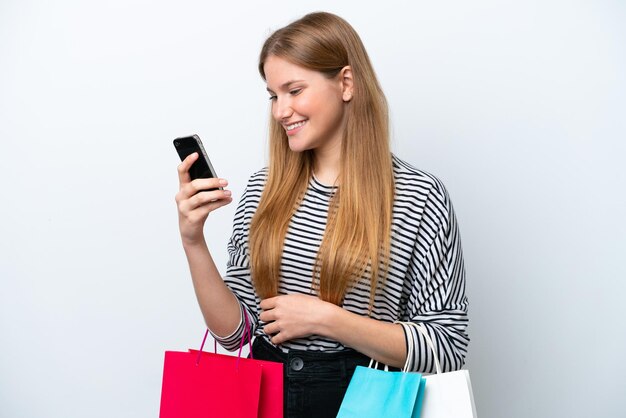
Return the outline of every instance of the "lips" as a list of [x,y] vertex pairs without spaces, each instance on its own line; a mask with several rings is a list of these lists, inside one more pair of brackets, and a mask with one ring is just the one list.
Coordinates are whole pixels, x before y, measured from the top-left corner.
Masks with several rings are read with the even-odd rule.
[[283,125],[287,132],[287,134],[294,134],[298,131],[305,125],[308,120],[301,120],[303,121],[293,122],[295,123],[285,124]]

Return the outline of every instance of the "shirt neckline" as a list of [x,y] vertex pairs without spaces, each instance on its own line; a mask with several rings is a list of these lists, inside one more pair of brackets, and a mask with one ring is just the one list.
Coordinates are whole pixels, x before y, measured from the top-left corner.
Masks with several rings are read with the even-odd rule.
[[315,176],[316,175],[312,175],[309,183],[312,188],[317,191],[329,196],[331,196],[335,193],[338,188],[338,186],[332,186],[326,185],[320,182]]

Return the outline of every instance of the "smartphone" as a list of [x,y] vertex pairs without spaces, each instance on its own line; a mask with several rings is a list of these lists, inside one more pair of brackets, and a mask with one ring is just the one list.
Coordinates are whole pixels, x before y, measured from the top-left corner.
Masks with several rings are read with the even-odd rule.
[[[181,161],[191,154],[195,152],[199,153],[199,158],[195,161],[189,169],[190,178],[193,180],[200,178],[217,178],[217,175],[198,135],[191,135],[174,139],[173,143],[181,160]],[[209,189],[213,191],[217,189]],[[219,189],[222,190],[221,186]]]

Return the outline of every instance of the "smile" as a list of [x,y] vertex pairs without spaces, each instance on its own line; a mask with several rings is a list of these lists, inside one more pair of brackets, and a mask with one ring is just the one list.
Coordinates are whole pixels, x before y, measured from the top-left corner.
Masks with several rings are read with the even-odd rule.
[[287,131],[289,133],[294,130],[304,125],[307,121],[308,120],[304,120],[288,125],[286,125],[285,128]]

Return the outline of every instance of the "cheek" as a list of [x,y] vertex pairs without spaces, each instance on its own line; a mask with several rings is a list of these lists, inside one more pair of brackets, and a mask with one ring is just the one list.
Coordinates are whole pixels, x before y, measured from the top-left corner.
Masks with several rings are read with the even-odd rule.
[[323,107],[324,114],[327,121],[330,125],[336,125],[340,123],[344,116],[345,108],[344,104],[342,100],[338,100],[334,97],[326,99],[328,100]]
[[296,102],[295,109],[299,113],[304,116],[311,116],[315,114],[319,108],[315,98],[308,96],[303,97],[298,97]]

